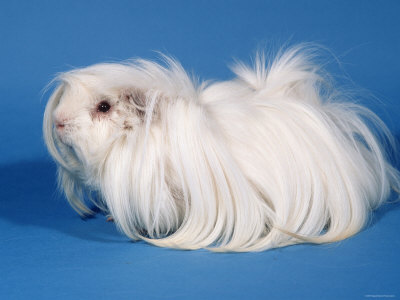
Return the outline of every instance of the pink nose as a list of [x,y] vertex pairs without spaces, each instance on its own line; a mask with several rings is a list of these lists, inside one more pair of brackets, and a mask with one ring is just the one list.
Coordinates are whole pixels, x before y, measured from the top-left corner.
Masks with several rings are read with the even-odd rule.
[[62,116],[56,116],[54,120],[54,124],[57,131],[60,132],[64,130],[67,125],[69,120],[65,116],[61,115]]
[[63,131],[66,126],[68,123],[68,117],[62,112],[56,112],[54,115],[54,124],[57,131],[59,132]]
[[55,125],[57,130],[60,131],[64,129],[65,125],[65,123],[60,122],[56,122]]

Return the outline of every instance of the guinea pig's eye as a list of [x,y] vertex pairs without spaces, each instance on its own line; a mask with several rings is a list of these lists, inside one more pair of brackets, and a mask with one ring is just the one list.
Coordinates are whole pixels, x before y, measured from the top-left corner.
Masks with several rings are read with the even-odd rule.
[[97,111],[100,112],[105,113],[109,111],[111,107],[111,106],[108,101],[104,101],[100,102],[97,106]]

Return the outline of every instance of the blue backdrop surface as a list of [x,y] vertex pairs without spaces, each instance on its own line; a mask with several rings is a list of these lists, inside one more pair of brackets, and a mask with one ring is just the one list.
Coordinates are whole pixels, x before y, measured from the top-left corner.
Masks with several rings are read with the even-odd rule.
[[155,59],[157,50],[172,55],[180,60],[185,68],[204,79],[228,79],[232,76],[227,66],[235,59],[249,61],[252,54],[259,48],[276,49],[285,43],[316,42],[325,46],[333,53],[327,60],[341,62],[328,64],[327,68],[343,83],[357,89],[364,95],[359,101],[375,111],[387,124],[396,136],[400,135],[399,71],[400,67],[400,1],[394,1],[99,1],[1,1],[0,9],[0,108],[3,127],[0,136],[0,299],[286,299],[362,299],[376,297],[400,297],[400,232],[400,205],[388,203],[376,213],[367,228],[355,237],[335,244],[319,246],[299,245],[260,253],[218,254],[205,251],[181,251],[158,248],[141,242],[132,243],[101,216],[83,221],[71,209],[56,191],[55,168],[45,149],[41,135],[42,116],[48,94],[43,95],[43,89],[57,72],[102,61],[113,61],[137,57]]

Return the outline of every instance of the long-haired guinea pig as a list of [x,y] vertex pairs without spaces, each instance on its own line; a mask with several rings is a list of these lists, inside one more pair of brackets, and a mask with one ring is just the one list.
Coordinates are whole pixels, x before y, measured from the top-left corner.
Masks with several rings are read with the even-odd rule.
[[275,59],[267,62],[264,55],[258,55],[252,67],[238,62],[233,68],[236,78],[226,82],[200,83],[192,79],[174,59],[165,58],[164,65],[142,59],[121,63],[102,63],[60,74],[55,80],[58,84],[48,102],[44,116],[44,138],[50,153],[58,164],[58,180],[71,206],[83,216],[93,213],[92,201],[114,220],[119,229],[134,241],[140,239],[159,246],[187,249],[209,248],[215,251],[258,251],[302,242],[321,243],[342,240],[360,231],[368,220],[371,210],[376,208],[390,196],[392,189],[399,191],[399,172],[390,164],[388,154],[392,149],[394,141],[387,128],[377,116],[333,88],[325,73],[313,60],[314,50],[298,46],[279,52]]

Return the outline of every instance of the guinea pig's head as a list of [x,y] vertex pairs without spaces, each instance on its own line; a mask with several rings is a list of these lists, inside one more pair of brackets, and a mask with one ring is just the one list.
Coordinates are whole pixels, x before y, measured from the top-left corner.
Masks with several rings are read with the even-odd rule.
[[[137,61],[127,64],[99,64],[63,73],[56,77],[57,85],[47,104],[44,115],[43,126],[44,138],[49,151],[58,164],[59,182],[72,206],[80,213],[84,214],[90,212],[82,202],[82,191],[88,190],[95,191],[99,189],[101,173],[104,173],[104,166],[113,165],[107,162],[108,157],[113,156],[113,162],[120,163],[116,158],[121,157],[122,153],[133,152],[140,147],[134,145],[143,145],[147,135],[162,120],[166,107],[180,98],[192,98],[189,94],[195,93],[195,89],[191,81],[179,64],[169,59],[167,68],[152,62],[144,61]],[[108,169],[106,174],[117,172]]]
[[57,77],[59,84],[50,98],[46,108],[44,122],[44,133],[46,142],[51,154],[64,168],[73,172],[77,168],[85,168],[97,163],[95,159],[101,159],[104,154],[113,142],[118,138],[142,127],[146,114],[148,103],[153,97],[157,97],[157,91],[153,89],[144,87],[143,83],[136,83],[129,80],[136,77],[128,66],[113,64],[102,64],[61,74]]

